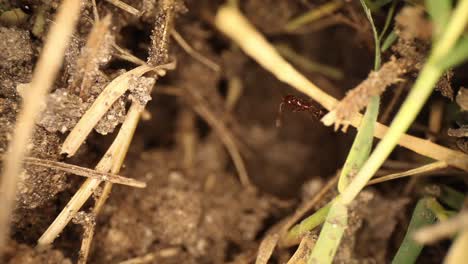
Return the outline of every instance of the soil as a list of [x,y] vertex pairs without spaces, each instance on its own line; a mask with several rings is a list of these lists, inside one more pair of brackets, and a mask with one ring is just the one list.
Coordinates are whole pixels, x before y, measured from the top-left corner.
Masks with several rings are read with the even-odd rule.
[[[115,137],[131,102],[148,103],[133,139],[123,168],[119,174],[146,182],[144,190],[115,184],[109,199],[98,217],[90,214],[95,199],[87,203],[50,248],[35,248],[37,240],[67,203],[84,180],[53,169],[27,165],[21,179],[12,223],[13,231],[1,263],[74,263],[78,260],[83,231],[90,222],[96,226],[88,263],[114,263],[154,253],[152,263],[246,263],[239,260],[255,251],[266,232],[318,192],[343,164],[355,132],[337,133],[306,112],[283,112],[281,128],[274,125],[283,96],[291,93],[303,98],[258,65],[215,29],[213,20],[217,9],[225,1],[175,0],[172,26],[199,53],[219,66],[220,70],[215,71],[186,52],[177,42],[170,38],[165,42],[155,38],[164,32],[163,1],[153,0],[126,1],[142,13],[138,18],[104,1],[96,1],[100,17],[112,14],[110,33],[117,44],[142,60],[155,66],[176,59],[177,67],[162,77],[134,77],[132,89],[115,103],[73,158],[68,159],[59,153],[65,137],[112,79],[136,66],[108,50],[89,76],[94,84],[86,93],[69,88],[83,72],[77,66],[93,22],[92,1],[85,1],[78,26],[65,58],[63,67],[37,123],[29,151],[30,156],[48,160],[61,161],[90,168],[95,166]],[[328,65],[342,71],[344,78],[336,79],[305,70],[304,74],[333,96],[340,98],[367,78],[373,67],[372,33],[358,0],[346,1],[345,6],[332,15],[348,18],[293,34],[284,31],[284,24],[305,11],[324,4],[325,0],[293,0],[289,1],[239,0],[241,9],[252,23],[273,43],[286,44],[306,59]],[[363,192],[353,208],[344,241],[334,263],[389,263],[403,236],[419,194],[408,192],[410,179],[379,184]],[[0,23],[0,153],[6,151],[21,103],[21,94],[26,92],[47,32],[60,1],[48,0],[0,1],[1,12],[21,8],[28,18],[12,24]],[[429,46],[431,25],[419,10],[398,8],[396,22],[399,41],[383,55],[383,63],[396,56],[410,65],[403,76],[373,76],[377,78],[391,78],[383,98],[383,109],[389,104],[397,85],[403,85],[405,95],[422,65]],[[216,129],[197,113],[193,98],[198,98],[232,134],[246,165],[254,190],[241,184],[236,168]],[[458,88],[468,77],[465,71],[450,72],[441,81],[430,102],[440,100],[460,113],[466,109],[467,88]],[[438,143],[462,149],[468,145],[466,115],[444,120]],[[437,263],[446,254],[442,246],[425,248],[420,263]],[[391,158],[407,165],[422,159],[407,150],[397,149]],[[291,249],[278,249],[271,263],[283,263],[295,252]],[[378,28],[384,25],[386,8],[374,13]],[[240,83],[240,97],[230,106],[232,86]],[[417,124],[428,124],[428,106],[418,119]],[[45,19],[44,32],[32,30],[41,17]],[[385,171],[398,171],[390,166]]]

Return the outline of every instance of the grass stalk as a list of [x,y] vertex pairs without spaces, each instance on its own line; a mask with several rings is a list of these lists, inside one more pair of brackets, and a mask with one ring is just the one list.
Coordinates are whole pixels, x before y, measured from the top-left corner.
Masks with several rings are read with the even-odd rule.
[[[358,133],[356,137],[343,167],[338,184],[338,190],[341,194],[352,180],[352,178],[361,168],[368,158],[372,147],[375,124],[377,121],[380,103],[380,96],[373,96],[367,107],[366,112],[358,129]],[[348,208],[341,202],[341,198],[337,197],[332,203],[324,225],[321,231],[315,247],[313,249],[308,260],[309,263],[332,263],[335,254],[337,250],[344,232],[347,227],[347,220]],[[375,47],[374,70],[378,71],[381,66],[381,58],[380,39],[372,17],[371,11],[363,0],[361,0],[361,4],[371,26],[373,33]]]
[[301,237],[310,231],[322,224],[325,220],[331,208],[332,202],[330,202],[319,209],[313,214],[303,220],[298,224],[293,227],[284,237],[281,242],[282,245],[287,247],[296,244],[300,241]]
[[15,128],[13,134],[14,136],[9,146],[5,161],[4,169],[2,174],[0,190],[0,201],[2,201],[2,207],[0,211],[0,255],[3,250],[9,233],[10,218],[14,207],[18,180],[23,168],[22,164],[24,159],[27,154],[27,147],[32,134],[34,130],[35,122],[41,110],[43,103],[48,92],[51,88],[57,74],[60,69],[65,52],[74,30],[80,11],[80,0],[64,0],[60,6],[57,13],[55,23],[52,24],[38,62],[34,70],[30,88],[23,98],[22,108],[17,119]]
[[285,26],[285,30],[288,32],[292,32],[304,25],[310,23],[319,19],[325,16],[334,12],[340,8],[345,4],[344,1],[338,0],[334,0],[317,7],[295,18],[289,22]]
[[403,172],[395,173],[380,177],[369,181],[367,185],[371,185],[396,179],[412,176],[421,176],[425,174],[425,173],[432,172],[438,170],[443,169],[448,167],[447,163],[442,161],[438,161],[425,165],[409,170]]
[[417,115],[432,92],[435,85],[443,73],[443,69],[437,66],[437,62],[443,59],[443,56],[449,53],[450,49],[455,45],[456,41],[463,31],[468,21],[468,0],[461,0],[454,12],[453,16],[441,38],[435,45],[434,49],[414,85],[410,93],[400,109],[387,133],[356,177],[346,190],[342,194],[344,203],[349,205],[364,187],[370,179],[393,150],[401,137],[415,119]]
[[24,162],[29,165],[44,167],[53,169],[84,177],[98,179],[106,182],[124,185],[132,187],[141,188],[146,188],[146,183],[129,178],[114,174],[105,172],[101,172],[91,169],[61,162],[39,159],[38,158],[26,157]]
[[[307,79],[282,58],[274,48],[250,23],[235,7],[223,6],[219,10],[215,20],[217,27],[239,45],[245,52],[259,63],[263,67],[280,80],[290,85],[299,91],[307,95],[328,110],[330,110],[337,104],[337,100],[328,94],[324,92],[318,87]],[[450,165],[468,171],[468,155],[439,145],[429,141],[405,134],[399,137],[398,144],[422,155],[429,157],[435,160],[445,161]],[[376,124],[374,136],[381,138],[387,133],[388,127],[377,122]],[[350,120],[351,125],[357,127],[361,124],[362,115],[356,113]]]
[[[114,141],[96,167],[96,170],[103,172],[118,173],[122,165],[135,130],[138,123],[139,117],[144,108],[145,107],[136,102],[133,102],[128,112],[125,120]],[[38,241],[38,245],[49,245],[55,240],[69,222],[93,193],[102,181],[98,179],[87,179],[50,226],[48,228]]]
[[457,237],[455,241],[450,248],[448,253],[445,258],[443,263],[446,264],[456,264],[465,263],[468,258],[468,229],[464,229],[466,230],[462,231],[461,235]]
[[393,259],[391,264],[404,264],[415,263],[415,262],[423,248],[423,245],[416,242],[413,238],[413,233],[418,229],[424,226],[430,225],[436,221],[436,217],[433,213],[428,207],[428,203],[435,198],[424,198],[419,200],[414,210],[407,232],[399,249]]

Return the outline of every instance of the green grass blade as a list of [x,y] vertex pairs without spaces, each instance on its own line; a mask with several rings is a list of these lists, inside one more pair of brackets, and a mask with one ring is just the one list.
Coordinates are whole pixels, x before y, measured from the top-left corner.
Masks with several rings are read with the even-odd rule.
[[318,263],[323,264],[332,263],[334,257],[342,236],[347,226],[348,212],[347,207],[340,202],[338,197],[333,204],[327,217],[325,224],[322,229],[319,237],[316,244],[313,249],[307,263],[310,264],[316,264]]
[[435,26],[434,34],[436,40],[444,30],[448,23],[449,22],[452,10],[452,0],[426,0],[426,7],[427,11],[431,17],[431,19]]
[[379,95],[372,97],[368,106],[360,127],[358,128],[358,132],[352,146],[342,170],[341,173],[338,184],[338,189],[340,193],[348,186],[354,175],[356,175],[359,170],[368,158],[372,148],[374,128],[376,123],[379,109],[380,99]]
[[468,36],[467,35],[463,36],[462,36],[453,49],[442,59],[441,59],[439,63],[441,68],[445,70],[456,66],[462,63],[466,60],[468,59]]
[[[365,116],[358,130],[358,133],[354,141],[346,160],[341,173],[338,185],[338,189],[340,193],[347,187],[353,175],[355,175],[366,161],[370,153],[372,145],[374,126],[377,119],[380,102],[380,98],[378,96],[371,99],[366,111]],[[365,0],[360,0],[362,6],[371,25],[375,43],[375,47],[374,70],[378,70],[381,64],[380,41],[370,10],[366,5]]]
[[[350,152],[347,158],[339,179],[338,189],[341,193],[348,185],[352,177],[362,166],[366,162],[371,150],[373,139],[374,128],[378,115],[380,100],[380,96],[376,96],[371,99],[366,111],[365,115],[358,129],[358,133],[354,141]],[[308,259],[308,263],[332,263],[335,254],[347,225],[347,207],[341,203],[339,196],[333,203],[327,216],[327,219],[320,233],[319,238]],[[360,0],[362,6],[371,25],[373,32],[375,44],[375,56],[374,69],[378,70],[381,65],[380,40],[376,29],[373,20],[371,13],[364,0]]]
[[334,12],[343,6],[344,2],[340,0],[335,0],[324,4],[307,12],[292,20],[285,25],[285,30],[289,32],[294,31],[303,26],[307,24],[317,20],[325,16]]
[[424,198],[419,200],[416,206],[414,211],[408,228],[405,236],[401,245],[392,261],[392,264],[408,264],[415,263],[419,255],[423,248],[423,246],[415,242],[412,237],[414,231],[424,226],[432,224],[436,221],[436,217],[433,213],[428,207],[428,203],[435,198]]
[[395,31],[396,30],[392,30],[388,36],[385,39],[382,44],[381,48],[381,52],[385,52],[388,48],[390,48],[393,43],[397,40],[398,36]]
[[387,14],[386,20],[383,28],[379,36],[379,41],[381,41],[387,32],[389,28],[394,14],[396,9],[396,6],[399,1],[398,0],[394,0],[396,1],[393,1],[392,5],[389,10]]
[[442,186],[441,187],[441,193],[438,199],[442,202],[449,207],[458,211],[462,209],[465,198],[465,196],[461,193],[457,191],[450,187],[444,185]]
[[282,239],[281,244],[288,245],[296,241],[300,240],[301,236],[317,227],[322,224],[325,220],[330,210],[333,200],[318,210],[313,214],[306,218],[296,225],[286,234],[284,239]]
[[429,58],[414,85],[387,132],[367,161],[351,183],[341,195],[343,204],[347,204],[351,203],[379,168],[395,147],[402,134],[407,130],[418,114],[426,101],[432,92],[435,85],[439,79],[443,72],[437,62],[449,52],[453,47],[461,35],[468,21],[468,0],[460,0],[443,35],[434,47]]

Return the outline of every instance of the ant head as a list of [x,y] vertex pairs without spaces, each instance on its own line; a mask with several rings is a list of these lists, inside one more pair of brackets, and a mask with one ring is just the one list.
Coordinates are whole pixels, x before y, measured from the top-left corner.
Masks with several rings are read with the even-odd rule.
[[283,102],[285,102],[287,104],[295,104],[293,103],[297,100],[295,96],[290,94],[289,94],[285,96],[284,95]]

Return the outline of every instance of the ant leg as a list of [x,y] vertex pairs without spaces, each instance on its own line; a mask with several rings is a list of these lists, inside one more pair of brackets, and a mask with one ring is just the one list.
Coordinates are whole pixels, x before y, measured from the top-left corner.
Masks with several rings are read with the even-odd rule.
[[285,102],[281,102],[279,108],[278,114],[276,120],[276,127],[280,127],[281,126],[281,122],[282,118],[283,109]]

